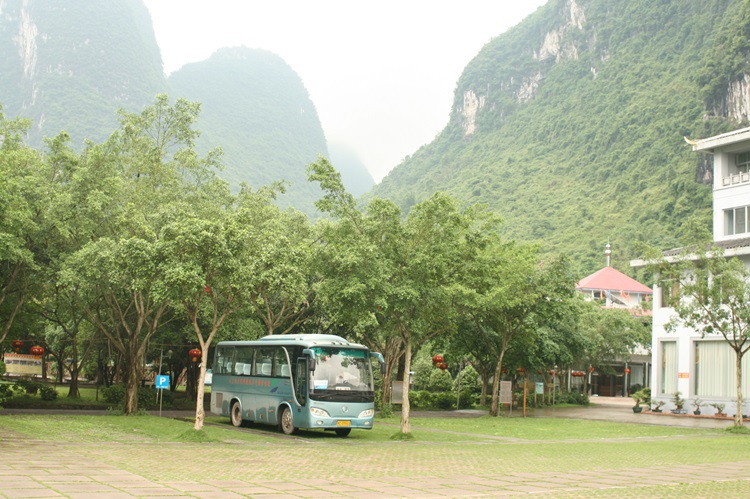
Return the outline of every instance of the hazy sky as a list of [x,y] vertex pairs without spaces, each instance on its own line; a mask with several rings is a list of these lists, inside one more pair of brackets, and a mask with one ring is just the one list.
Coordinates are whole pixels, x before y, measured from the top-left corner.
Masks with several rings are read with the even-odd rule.
[[219,48],[237,46],[265,49],[281,56],[301,78],[315,105],[329,143],[344,144],[355,151],[378,182],[405,157],[431,141],[448,121],[455,85],[463,69],[485,44],[519,22],[547,0],[382,0],[375,2],[360,0],[144,0],[151,13],[166,72],[171,73],[187,63],[205,60]]

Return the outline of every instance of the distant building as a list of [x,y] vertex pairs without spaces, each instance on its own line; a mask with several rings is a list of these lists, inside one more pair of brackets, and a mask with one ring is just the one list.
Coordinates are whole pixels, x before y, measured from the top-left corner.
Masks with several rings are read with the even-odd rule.
[[[606,266],[578,282],[575,289],[584,295],[585,300],[600,301],[605,308],[613,308],[626,309],[635,317],[651,316],[651,310],[646,304],[650,302],[653,292],[649,287],[613,268],[610,264],[611,246],[607,243],[605,252]],[[646,346],[636,350],[628,361],[623,360],[610,363],[607,368],[594,371],[591,376],[591,395],[606,396],[627,396],[632,385],[649,386],[651,357]]]
[[[726,404],[726,413],[733,415],[737,407],[732,403],[736,398],[736,380],[735,353],[720,335],[703,336],[698,332],[681,326],[673,333],[667,333],[665,326],[675,314],[674,308],[668,306],[666,296],[672,291],[661,289],[657,285],[654,290],[652,338],[652,364],[659,367],[651,375],[652,399],[667,402],[670,410],[669,402],[678,390],[683,399],[699,398],[708,403]],[[716,245],[724,250],[725,257],[737,257],[750,267],[750,127],[697,141],[687,141],[692,145],[693,151],[713,154],[713,238]],[[743,397],[750,397],[750,354],[743,357]],[[663,253],[666,260],[679,255],[681,250],[670,250]],[[634,260],[630,266],[639,267],[647,265],[643,260]],[[715,412],[715,408],[705,407],[701,411],[711,414]]]

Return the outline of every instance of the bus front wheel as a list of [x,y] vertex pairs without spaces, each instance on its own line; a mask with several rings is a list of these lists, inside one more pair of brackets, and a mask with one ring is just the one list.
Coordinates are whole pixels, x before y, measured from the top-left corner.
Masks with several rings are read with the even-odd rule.
[[238,427],[243,426],[242,411],[239,402],[235,401],[231,406],[230,415],[231,422],[233,426]]
[[336,435],[340,437],[346,437],[350,434],[351,430],[351,428],[338,428],[340,429],[335,429]]
[[295,433],[296,429],[293,424],[293,416],[291,411],[289,407],[285,406],[281,409],[280,422],[280,428],[285,435],[291,435]]

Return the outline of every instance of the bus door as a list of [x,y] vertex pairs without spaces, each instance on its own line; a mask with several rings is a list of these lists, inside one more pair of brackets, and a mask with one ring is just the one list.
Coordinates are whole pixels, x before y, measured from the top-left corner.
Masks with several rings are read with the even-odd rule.
[[307,401],[308,391],[308,377],[309,373],[308,362],[308,357],[299,357],[296,364],[295,391],[296,398],[300,406],[305,406]]

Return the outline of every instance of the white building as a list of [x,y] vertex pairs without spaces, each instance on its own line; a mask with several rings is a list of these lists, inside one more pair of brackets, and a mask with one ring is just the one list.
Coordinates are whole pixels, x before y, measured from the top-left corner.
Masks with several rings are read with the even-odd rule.
[[[662,400],[667,402],[665,409],[674,409],[670,402],[677,390],[686,401],[685,409],[692,410],[689,402],[697,397],[707,403],[725,403],[725,412],[732,415],[736,412],[736,383],[735,352],[722,337],[715,335],[702,337],[700,333],[682,326],[672,333],[666,333],[665,326],[675,314],[674,309],[666,305],[664,290],[655,285],[653,300],[652,369],[652,400]],[[713,238],[717,246],[723,248],[727,257],[738,257],[750,268],[750,127],[740,130],[692,142],[693,151],[713,154]],[[743,400],[747,397],[750,403],[750,353],[743,358]],[[702,414],[711,414],[717,411],[711,407],[703,407]],[[664,252],[666,258],[678,255],[679,250]],[[644,261],[638,260],[630,263],[636,267],[645,265]],[[748,413],[747,404],[742,412]]]

